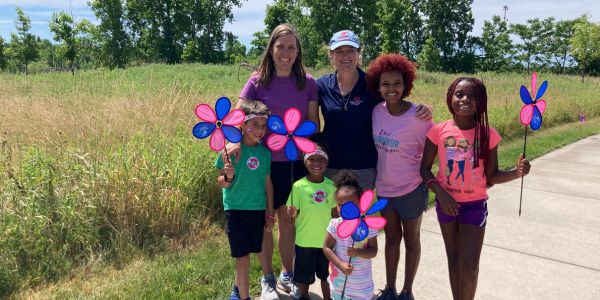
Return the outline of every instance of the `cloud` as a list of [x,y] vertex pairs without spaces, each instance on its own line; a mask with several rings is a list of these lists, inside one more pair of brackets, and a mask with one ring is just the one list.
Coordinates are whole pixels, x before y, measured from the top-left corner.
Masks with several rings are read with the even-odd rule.
[[62,9],[67,10],[71,8],[75,8],[88,7],[87,2],[90,0],[71,0],[69,1],[65,0],[59,1],[37,0],[0,0],[0,5],[5,5],[18,6],[22,8],[30,7],[34,6],[41,7],[47,7],[57,9]]

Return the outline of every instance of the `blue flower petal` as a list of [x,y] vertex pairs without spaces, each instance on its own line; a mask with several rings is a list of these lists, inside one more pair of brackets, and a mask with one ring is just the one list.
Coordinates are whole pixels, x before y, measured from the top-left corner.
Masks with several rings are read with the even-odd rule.
[[267,125],[270,130],[274,133],[285,135],[287,134],[287,130],[283,121],[279,116],[275,115],[271,115],[268,119]]
[[360,216],[360,212],[358,207],[352,202],[347,202],[342,205],[342,206],[340,210],[340,214],[343,219],[346,220],[352,220],[357,218]]
[[312,134],[316,131],[317,127],[315,123],[309,120],[305,121],[298,127],[294,133],[294,135],[304,137],[306,137]]
[[216,125],[212,123],[206,122],[198,122],[193,128],[192,133],[195,137],[199,139],[203,139],[211,135],[215,129]]
[[289,139],[285,146],[284,151],[287,159],[291,161],[293,161],[297,159],[298,153],[296,145],[294,141]]
[[537,130],[541,127],[542,123],[542,115],[538,108],[534,105],[533,112],[532,120],[531,121],[530,126],[532,130]]
[[383,198],[379,199],[378,200],[378,201],[374,203],[370,209],[366,212],[366,215],[370,215],[375,213],[379,211],[384,208],[387,204],[388,200]]
[[369,231],[368,227],[364,221],[365,220],[361,220],[355,231],[352,235],[352,239],[355,241],[361,241],[365,239],[368,235]]
[[548,82],[546,81],[545,80],[539,88],[536,95],[535,100],[537,100],[541,98],[544,94],[548,86]]
[[242,138],[242,134],[240,130],[237,128],[233,126],[229,125],[223,125],[222,128],[225,139],[232,143],[236,143],[240,142]]
[[520,95],[521,99],[524,104],[529,104],[533,103],[533,101],[529,92],[527,88],[523,85],[522,85],[520,89]]
[[217,117],[218,120],[222,120],[229,112],[231,107],[231,100],[226,97],[221,97],[216,101],[215,108],[216,113]]

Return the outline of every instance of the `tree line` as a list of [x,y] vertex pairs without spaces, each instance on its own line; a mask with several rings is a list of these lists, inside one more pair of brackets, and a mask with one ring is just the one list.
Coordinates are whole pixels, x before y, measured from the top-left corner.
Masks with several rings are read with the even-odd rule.
[[494,71],[498,72],[544,70],[559,73],[577,73],[583,76],[600,74],[600,23],[591,22],[588,14],[575,19],[559,21],[553,18],[527,20],[524,24],[510,24],[498,15],[484,22],[481,36],[473,35],[472,0],[276,0],[266,7],[265,30],[254,33],[250,49],[240,43],[236,36],[224,30],[225,22],[233,22],[232,8],[242,6],[242,0],[93,0],[89,4],[100,24],[96,25],[84,19],[76,23],[72,16],[63,11],[55,12],[48,27],[53,34],[53,42],[35,36],[30,33],[30,19],[17,7],[16,33],[12,33],[9,41],[0,40],[0,68],[14,72],[28,72],[28,65],[35,61],[42,61],[50,68],[68,69],[105,67],[112,68],[124,68],[131,65],[149,63],[163,63],[172,64],[190,62],[229,64],[247,61],[255,62],[264,50],[270,31],[279,24],[286,22],[295,25],[302,39],[305,63],[309,66],[323,66],[329,64],[326,45],[333,32],[349,28],[360,36],[363,47],[363,60],[368,61],[381,53],[401,53],[418,63],[420,68],[431,71],[462,72]]

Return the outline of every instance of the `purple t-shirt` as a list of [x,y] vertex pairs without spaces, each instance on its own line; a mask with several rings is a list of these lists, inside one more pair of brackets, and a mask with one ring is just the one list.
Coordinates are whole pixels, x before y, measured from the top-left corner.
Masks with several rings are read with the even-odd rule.
[[[259,77],[256,75],[252,75],[245,85],[240,94],[240,98],[246,100],[257,100],[262,102],[270,109],[271,113],[279,116],[283,118],[285,111],[289,108],[297,108],[300,112],[302,117],[301,122],[307,119],[309,101],[318,101],[318,90],[315,79],[310,75],[306,73],[306,81],[304,89],[300,90],[297,87],[295,78],[293,76],[281,77],[273,77],[267,88],[259,84]],[[283,149],[272,153],[272,161],[287,161]],[[264,141],[272,133],[268,132],[265,136]]]
[[386,107],[386,102],[380,102],[373,110],[372,117],[374,142],[378,153],[376,187],[377,195],[388,197],[398,197],[409,193],[415,189],[422,181],[419,171],[427,132],[434,125],[431,120],[425,121],[416,118],[416,106],[411,103],[411,107],[403,114],[399,116],[394,116],[389,113]]

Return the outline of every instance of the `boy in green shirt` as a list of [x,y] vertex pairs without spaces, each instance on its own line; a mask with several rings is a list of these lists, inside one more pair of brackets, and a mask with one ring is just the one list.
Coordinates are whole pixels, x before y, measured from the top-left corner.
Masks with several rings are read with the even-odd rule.
[[231,255],[236,261],[235,283],[230,300],[249,299],[249,279],[250,253],[260,253],[262,249],[263,235],[270,234],[274,223],[273,200],[273,188],[270,175],[271,152],[260,143],[267,130],[267,119],[270,111],[264,104],[258,101],[244,102],[241,108],[246,115],[244,123],[241,127],[242,134],[241,149],[241,156],[238,163],[231,163],[236,161],[235,157],[223,160],[222,155],[217,158],[215,165],[219,170],[218,186],[223,188],[223,203],[226,219],[226,231],[229,240]]
[[295,248],[294,280],[298,287],[297,292],[289,295],[294,299],[309,299],[308,291],[309,285],[315,282],[315,274],[321,281],[323,299],[330,299],[330,291],[327,279],[329,274],[328,269],[329,262],[323,252],[323,244],[331,217],[336,214],[335,187],[332,181],[323,175],[328,165],[328,157],[323,148],[324,142],[322,134],[318,133],[309,138],[317,144],[317,150],[304,156],[304,163],[309,175],[294,183],[289,197],[287,201],[288,211],[291,217],[295,219],[295,227],[296,231]]

